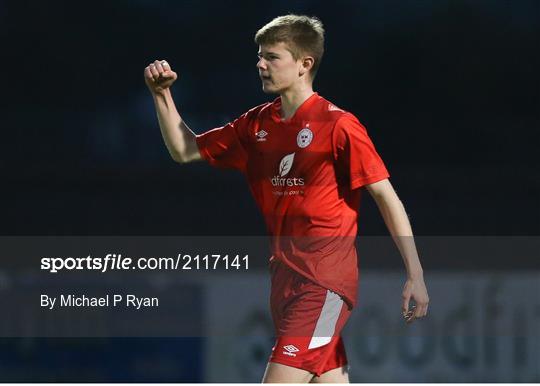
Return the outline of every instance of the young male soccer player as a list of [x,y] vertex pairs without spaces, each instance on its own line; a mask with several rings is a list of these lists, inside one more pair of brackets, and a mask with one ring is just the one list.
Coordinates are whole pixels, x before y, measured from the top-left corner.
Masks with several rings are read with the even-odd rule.
[[[410,225],[404,208],[388,179],[389,175],[364,128],[354,115],[339,108],[312,91],[312,84],[324,52],[324,29],[319,19],[304,16],[286,15],[274,19],[257,32],[255,40],[259,47],[257,67],[264,92],[279,95],[274,101],[255,107],[231,123],[197,136],[190,130],[175,108],[170,89],[178,76],[166,61],[156,61],[145,68],[145,81],[153,96],[163,139],[173,159],[181,163],[204,159],[214,166],[236,168],[245,175],[252,193],[263,215],[272,239],[271,276],[271,308],[277,339],[264,376],[263,382],[348,382],[347,361],[340,333],[355,304],[358,278],[355,240],[361,187],[365,187],[375,200],[387,226],[405,262],[407,277],[403,291],[402,313],[408,323],[427,314],[428,296]],[[417,304],[409,308],[411,298]]]

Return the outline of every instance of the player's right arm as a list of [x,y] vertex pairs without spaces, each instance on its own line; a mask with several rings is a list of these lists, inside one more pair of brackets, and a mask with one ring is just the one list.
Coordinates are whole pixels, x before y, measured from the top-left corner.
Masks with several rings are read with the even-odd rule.
[[177,75],[166,61],[156,61],[145,68],[144,73],[145,82],[151,92],[154,102],[161,132],[167,148],[171,156],[176,162],[183,163],[200,160],[201,156],[196,141],[196,135],[187,125],[177,111],[171,92],[170,88],[177,78]]

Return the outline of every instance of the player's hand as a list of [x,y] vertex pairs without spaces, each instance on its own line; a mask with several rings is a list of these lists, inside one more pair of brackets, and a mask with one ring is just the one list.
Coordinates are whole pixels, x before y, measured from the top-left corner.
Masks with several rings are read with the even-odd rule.
[[157,93],[169,88],[175,82],[178,77],[176,73],[171,68],[168,62],[164,60],[156,60],[144,69],[144,74],[145,82],[148,87],[152,93]]
[[[402,305],[402,313],[403,317],[408,324],[415,320],[426,316],[427,314],[429,299],[425,283],[423,277],[413,279],[409,278],[405,283],[402,295],[403,300]],[[410,306],[411,299],[415,304]]]

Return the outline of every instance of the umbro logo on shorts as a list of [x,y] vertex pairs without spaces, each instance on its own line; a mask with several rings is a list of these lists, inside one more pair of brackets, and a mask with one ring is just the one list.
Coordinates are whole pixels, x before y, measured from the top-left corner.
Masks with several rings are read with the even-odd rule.
[[298,348],[293,345],[287,345],[282,347],[287,351],[283,351],[283,354],[288,355],[294,357],[296,356],[295,352],[301,351]]

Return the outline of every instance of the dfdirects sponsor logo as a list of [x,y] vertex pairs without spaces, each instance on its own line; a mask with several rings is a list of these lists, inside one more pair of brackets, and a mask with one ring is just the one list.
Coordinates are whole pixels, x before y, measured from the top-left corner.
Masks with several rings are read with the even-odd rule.
[[282,347],[287,351],[283,351],[283,354],[294,357],[296,356],[296,352],[300,351],[298,348],[293,345],[287,345]]
[[295,153],[291,153],[283,157],[280,163],[278,172],[279,174],[271,178],[271,183],[273,187],[282,186],[287,186],[291,187],[296,186],[305,186],[304,178],[285,178],[291,169],[294,161]]

